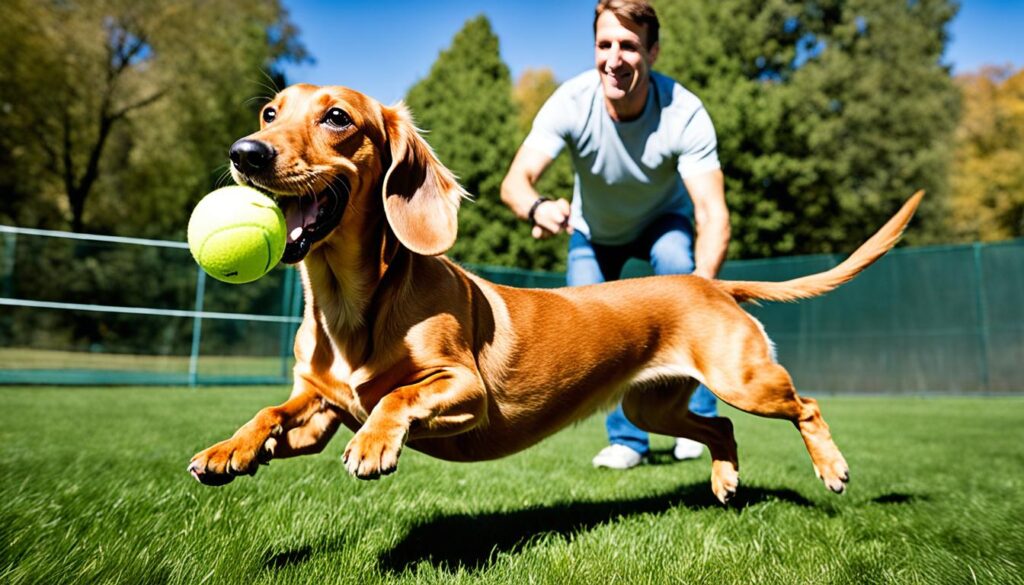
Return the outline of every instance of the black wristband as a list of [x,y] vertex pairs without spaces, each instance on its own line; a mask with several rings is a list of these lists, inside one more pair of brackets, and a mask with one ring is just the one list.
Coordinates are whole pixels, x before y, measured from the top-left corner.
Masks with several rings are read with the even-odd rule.
[[533,203],[527,215],[527,219],[532,225],[536,225],[535,214],[537,209],[542,203],[547,201],[551,201],[551,199],[547,197],[543,196],[539,196]]

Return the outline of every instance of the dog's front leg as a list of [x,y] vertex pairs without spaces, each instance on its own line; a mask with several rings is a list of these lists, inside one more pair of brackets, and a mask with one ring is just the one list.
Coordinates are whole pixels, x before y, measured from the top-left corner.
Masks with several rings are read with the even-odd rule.
[[324,423],[322,430],[332,433],[336,426],[329,413],[330,407],[319,394],[311,389],[294,392],[288,400],[281,405],[262,409],[247,423],[237,430],[231,438],[220,442],[193,456],[188,469],[195,479],[207,485],[224,485],[239,475],[255,473],[260,463],[269,461],[278,442],[287,443],[286,437],[290,429],[301,428],[313,421]]
[[399,387],[386,394],[373,409],[363,425],[350,441],[344,453],[343,460],[349,473],[363,479],[374,479],[394,471],[402,448],[407,440],[456,435],[472,428],[484,421],[487,405],[486,392],[476,371],[466,367],[453,367],[427,373],[415,383]]

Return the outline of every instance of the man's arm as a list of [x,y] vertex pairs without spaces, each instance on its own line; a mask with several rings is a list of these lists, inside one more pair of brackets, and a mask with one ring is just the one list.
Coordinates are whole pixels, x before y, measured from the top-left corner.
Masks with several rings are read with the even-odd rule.
[[541,196],[536,190],[534,186],[544,172],[550,165],[553,159],[546,155],[530,148],[524,146],[519,149],[501,186],[501,199],[521,219],[527,220],[532,207],[534,223],[532,234],[534,238],[546,238],[567,229],[570,207],[566,199],[554,199],[536,204]]
[[720,168],[712,171],[683,179],[694,206],[695,228],[696,232],[695,249],[695,267],[694,274],[709,279],[715,278],[725,259],[730,237],[730,227],[729,214],[725,199],[724,188],[724,176]]

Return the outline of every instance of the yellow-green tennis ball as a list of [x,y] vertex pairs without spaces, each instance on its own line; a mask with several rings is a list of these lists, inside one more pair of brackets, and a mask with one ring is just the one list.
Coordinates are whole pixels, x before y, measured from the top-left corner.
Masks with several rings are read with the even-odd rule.
[[283,214],[273,200],[254,189],[242,186],[230,186],[215,190],[203,198],[193,210],[188,226],[188,244],[194,259],[210,276],[225,282],[239,284],[254,281],[268,273],[281,259],[286,245],[286,224]]

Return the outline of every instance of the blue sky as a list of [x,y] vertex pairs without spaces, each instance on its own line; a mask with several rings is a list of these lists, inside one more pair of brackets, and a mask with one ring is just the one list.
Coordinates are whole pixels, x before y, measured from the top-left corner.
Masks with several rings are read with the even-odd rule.
[[[595,0],[381,0],[371,1],[335,0],[283,0],[301,34],[301,39],[317,62],[300,66],[288,65],[286,72],[289,83],[339,84],[352,87],[388,104],[401,98],[412,84],[426,75],[437,56],[467,20],[482,13],[488,17],[501,42],[501,52],[515,79],[526,68],[550,67],[560,81],[592,66],[592,12]],[[1024,67],[1024,0],[964,0],[951,29],[952,38],[944,61],[953,65],[955,72],[970,71],[984,64],[1010,64]]]

